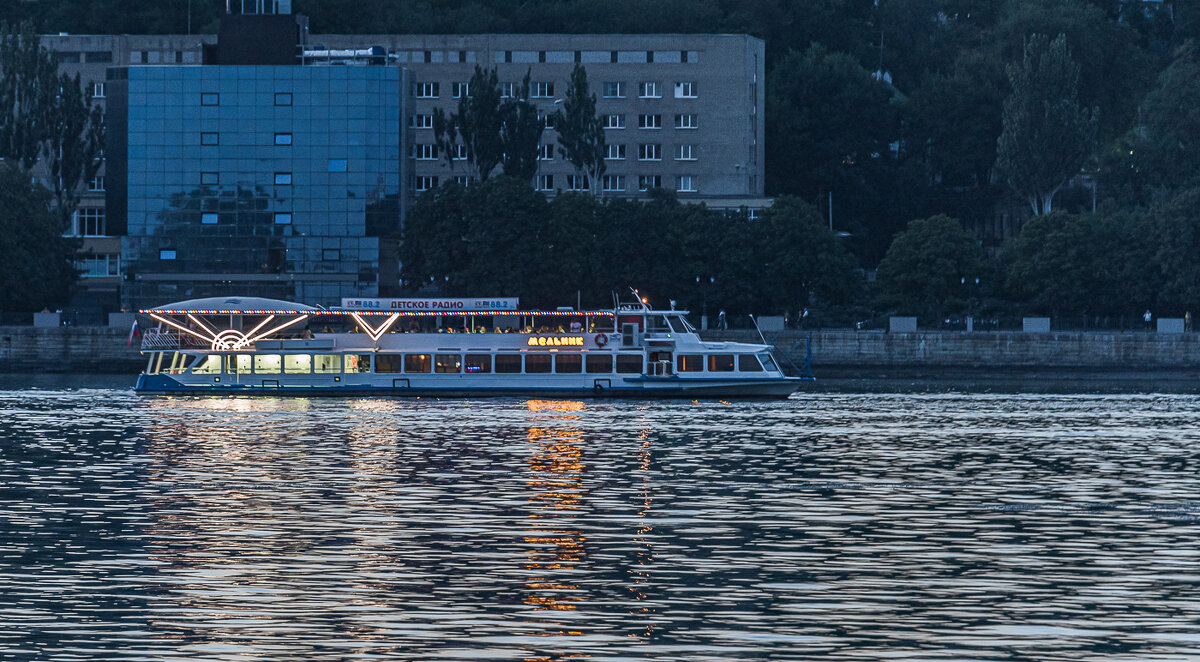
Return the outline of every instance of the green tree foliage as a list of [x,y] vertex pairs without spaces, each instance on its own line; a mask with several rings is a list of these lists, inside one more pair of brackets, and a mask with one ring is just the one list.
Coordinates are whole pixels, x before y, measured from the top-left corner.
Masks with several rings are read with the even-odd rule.
[[448,116],[440,109],[436,109],[434,115],[434,136],[449,165],[453,168],[453,155],[457,143],[464,145],[468,164],[473,168],[473,177],[482,180],[487,179],[504,158],[504,149],[501,134],[504,121],[497,73],[495,69],[485,70],[477,64],[468,85],[469,93],[460,98],[456,112]]
[[985,273],[986,261],[978,242],[957,220],[943,215],[911,221],[905,231],[897,235],[877,271],[877,305],[882,310],[917,316],[928,321],[937,320],[948,314],[966,312],[968,298],[972,296],[966,283],[974,284],[974,279]]
[[50,209],[51,194],[45,188],[31,182],[28,175],[12,164],[0,164],[0,237],[5,237],[0,243],[0,311],[37,311],[47,307],[53,308],[65,301],[70,287],[77,275],[70,261],[77,248],[74,242],[62,236],[66,228]]
[[854,274],[856,263],[844,246],[843,240],[829,231],[817,208],[797,197],[783,196],[763,212],[759,221],[762,227],[751,234],[763,240],[756,253],[763,262],[760,279],[769,293],[770,301],[782,304],[782,311],[803,309],[815,300],[836,304],[846,304],[857,291],[858,278]]
[[55,208],[64,219],[69,218],[78,204],[83,183],[91,180],[101,167],[104,142],[103,117],[100,107],[93,103],[92,91],[85,88],[78,74],[73,77],[63,74],[58,77],[57,94],[49,112],[44,152],[48,160],[55,199]]
[[1181,315],[1188,310],[1194,315],[1200,314],[1200,260],[1196,260],[1200,252],[1200,221],[1197,217],[1197,212],[1200,208],[1200,187],[1193,186],[1181,190],[1153,207],[1151,213],[1151,224],[1157,235],[1154,258],[1156,275],[1160,285],[1158,300],[1159,310],[1170,314]]
[[590,92],[586,69],[580,64],[575,64],[564,98],[563,109],[555,112],[555,124],[558,135],[559,153],[575,167],[577,174],[587,174],[591,190],[594,194],[606,169],[605,155],[606,145],[603,124],[596,112],[596,95]]
[[1142,105],[1141,125],[1130,132],[1124,144],[1127,148],[1115,167],[1131,168],[1132,184],[1144,198],[1145,190],[1164,186],[1177,187],[1200,175],[1200,49],[1195,42],[1188,42],[1178,50],[1172,63],[1159,77],[1156,86],[1147,95]]
[[1023,61],[1008,66],[1008,74],[1012,90],[1004,105],[1003,129],[998,142],[996,167],[1017,193],[1027,200],[1034,215],[1051,212],[1053,197],[1071,177],[1077,174],[1093,145],[1096,129],[1096,111],[1081,108],[1077,99],[1078,67],[1071,58],[1065,36],[1061,34],[1052,41],[1043,35],[1034,35],[1027,41]]
[[502,150],[502,166],[505,174],[515,178],[529,182],[537,172],[538,165],[537,161],[545,124],[536,107],[530,100],[530,74],[528,70],[522,81],[516,97],[504,102],[500,109],[502,120],[500,135],[500,142]]
[[0,158],[19,162],[26,169],[32,168],[44,150],[44,143],[51,130],[58,74],[56,61],[40,47],[39,38],[27,21],[18,27],[0,25],[0,89]]

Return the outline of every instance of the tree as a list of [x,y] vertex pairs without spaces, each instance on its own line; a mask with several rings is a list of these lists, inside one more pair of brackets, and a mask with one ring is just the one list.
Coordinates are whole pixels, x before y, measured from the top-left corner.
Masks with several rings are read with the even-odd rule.
[[25,22],[17,28],[0,24],[0,70],[3,74],[0,78],[0,158],[19,162],[24,169],[33,168],[44,149],[44,143],[50,131],[51,117],[57,85],[57,65],[53,58],[42,48],[30,22]]
[[500,108],[502,120],[500,131],[500,142],[502,150],[502,166],[505,174],[522,181],[530,182],[537,172],[541,138],[546,124],[534,105],[530,101],[530,81],[531,75],[528,70],[515,97],[503,103]]
[[1196,259],[1200,246],[1200,225],[1196,220],[1196,211],[1200,206],[1200,186],[1193,185],[1158,203],[1152,209],[1151,214],[1158,239],[1156,248],[1155,263],[1162,284],[1158,303],[1160,309],[1172,310],[1181,315],[1185,310],[1200,315],[1200,263]]
[[17,311],[35,311],[60,304],[66,300],[71,285],[78,275],[71,262],[77,248],[74,241],[63,237],[66,228],[50,209],[51,195],[43,186],[31,182],[29,177],[13,164],[0,164],[0,236],[5,237],[0,243],[0,310]]
[[100,107],[93,104],[92,91],[84,89],[78,74],[72,78],[64,74],[58,77],[58,92],[50,112],[45,144],[55,199],[55,208],[65,220],[71,216],[79,202],[82,183],[90,181],[101,167],[104,141],[103,118]]
[[1053,197],[1071,177],[1077,174],[1092,147],[1096,133],[1097,111],[1081,108],[1077,99],[1079,68],[1071,59],[1065,36],[1061,34],[1052,41],[1043,35],[1033,35],[1026,43],[1023,61],[1008,66],[1008,75],[1012,90],[1004,105],[1003,129],[998,142],[996,168],[1014,190],[1028,201],[1035,215],[1051,212]]
[[1141,121],[1129,136],[1128,162],[1138,174],[1140,180],[1149,186],[1178,186],[1200,174],[1200,49],[1195,42],[1188,42],[1177,50],[1174,60],[1160,75],[1156,86],[1147,95],[1142,105]]
[[590,92],[585,68],[580,64],[576,64],[566,91],[563,110],[555,112],[555,125],[558,133],[559,153],[575,167],[577,174],[587,174],[590,190],[594,193],[598,190],[599,182],[606,169],[606,150],[605,135],[602,122],[596,113],[596,95]]
[[859,278],[855,272],[856,263],[839,238],[825,225],[817,208],[796,197],[782,195],[768,208],[763,211],[759,221],[761,228],[755,233],[761,242],[758,253],[764,261],[759,286],[768,290],[773,307],[794,311],[808,306],[813,298],[829,303],[845,303],[857,290]]
[[434,112],[434,129],[435,139],[449,164],[453,167],[453,156],[460,140],[465,149],[467,162],[474,168],[476,177],[480,180],[486,180],[501,162],[505,153],[501,137],[503,119],[501,111],[501,97],[496,69],[485,70],[477,64],[468,85],[468,93],[462,95],[458,104],[457,111],[448,117],[439,109]]
[[946,314],[965,311],[970,293],[966,284],[984,274],[985,258],[976,238],[964,229],[958,221],[945,215],[938,215],[930,218],[911,221],[905,230],[897,235],[877,271],[877,304],[883,309],[937,320]]

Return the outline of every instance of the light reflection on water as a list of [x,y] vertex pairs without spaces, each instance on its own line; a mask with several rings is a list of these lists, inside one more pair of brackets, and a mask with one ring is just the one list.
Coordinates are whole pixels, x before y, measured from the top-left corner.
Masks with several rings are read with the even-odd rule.
[[123,390],[0,391],[0,659],[531,659],[800,659],[1176,659],[1200,650],[1200,398],[1188,395],[807,394],[782,403],[472,400],[137,398]]

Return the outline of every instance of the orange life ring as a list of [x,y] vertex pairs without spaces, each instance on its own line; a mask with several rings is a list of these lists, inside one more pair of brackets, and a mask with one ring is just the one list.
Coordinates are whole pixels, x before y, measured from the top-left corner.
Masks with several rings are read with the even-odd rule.
[[606,334],[600,333],[595,336],[595,342],[599,347],[603,347],[608,343],[608,338]]

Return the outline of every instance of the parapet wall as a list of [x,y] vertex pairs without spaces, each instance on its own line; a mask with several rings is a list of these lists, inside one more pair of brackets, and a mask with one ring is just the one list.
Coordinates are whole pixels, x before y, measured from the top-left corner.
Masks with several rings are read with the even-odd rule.
[[[1062,332],[1040,333],[1006,332],[922,331],[910,333],[857,332],[846,328],[809,331],[785,331],[767,335],[767,340],[798,366],[805,360],[806,340],[811,337],[814,368],[819,368],[1040,369],[1082,369],[1098,371],[1152,371],[1200,369],[1200,334],[1161,334],[1142,332]],[[136,373],[144,363],[138,353],[139,341],[126,345],[128,330],[119,328],[71,326],[54,328],[0,327],[0,372],[66,373],[71,372]],[[760,342],[757,332],[741,331],[707,331],[702,335],[709,340]]]

